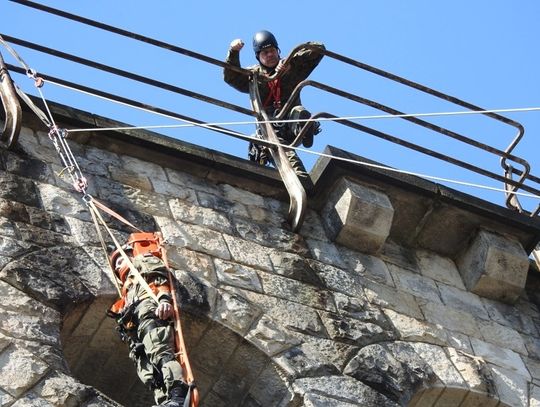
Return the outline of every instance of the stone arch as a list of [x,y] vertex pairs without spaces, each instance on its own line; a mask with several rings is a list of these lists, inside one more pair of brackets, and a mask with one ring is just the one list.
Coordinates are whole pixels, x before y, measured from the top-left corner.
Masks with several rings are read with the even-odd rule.
[[370,345],[363,348],[350,360],[343,373],[376,390],[398,404],[413,407],[433,407],[445,405],[482,406],[506,406],[495,393],[492,375],[486,362],[454,348],[425,343],[397,341]]
[[[13,399],[24,398],[31,400],[43,398],[53,404],[74,406],[85,405],[92,399],[99,399],[99,406],[116,405],[115,400],[127,406],[154,404],[151,395],[138,381],[134,368],[127,355],[128,351],[117,335],[114,321],[104,313],[116,297],[115,290],[99,265],[103,255],[99,249],[90,247],[83,248],[66,245],[36,250],[10,262],[0,272],[0,287],[5,299],[6,322],[12,312],[18,312],[19,326],[5,326],[2,330],[8,335],[0,335],[0,378],[0,398],[5,394]],[[213,287],[203,285],[189,273],[179,272],[180,293],[185,309],[183,316],[184,335],[202,399],[201,407],[226,405],[247,406],[276,406],[291,398],[289,387],[280,370],[270,356],[236,330],[234,311],[219,314],[219,307],[224,312],[223,294]],[[10,385],[7,380],[16,376],[28,378]],[[17,343],[10,346],[11,338],[15,338]],[[57,402],[63,397],[70,402]]]
[[[281,377],[279,369],[267,355],[232,330],[200,313],[182,312],[182,323],[185,340],[201,397],[201,406],[219,406],[223,405],[246,406],[275,406],[289,395],[288,387]],[[71,322],[64,325],[63,339],[65,355],[75,376],[85,383],[91,385],[125,406],[144,405],[153,405],[153,399],[149,391],[141,385],[135,373],[134,366],[127,356],[127,347],[120,340],[115,331],[115,325],[112,319],[100,316],[114,297],[98,296],[94,301],[72,310],[65,318]]]

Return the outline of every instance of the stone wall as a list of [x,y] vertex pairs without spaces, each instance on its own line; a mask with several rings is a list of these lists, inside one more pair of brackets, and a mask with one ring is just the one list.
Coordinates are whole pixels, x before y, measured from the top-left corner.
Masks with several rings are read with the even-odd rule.
[[[146,231],[161,230],[167,239],[169,258],[177,270],[183,314],[183,329],[204,407],[235,406],[418,406],[540,406],[540,315],[533,296],[529,301],[526,286],[537,282],[529,268],[527,253],[538,241],[540,226],[536,221],[421,180],[353,167],[333,160],[319,162],[313,172],[315,187],[304,225],[298,234],[292,233],[285,222],[289,204],[275,171],[229,156],[145,132],[131,133],[93,133],[68,140],[90,185],[89,193]],[[17,150],[0,152],[0,406],[151,406],[151,396],[138,382],[126,350],[105,312],[116,296],[107,272],[105,258],[85,203],[62,176],[62,166],[45,130],[27,114]],[[57,106],[52,111],[65,127],[100,125],[107,120]],[[131,231],[125,225],[109,220],[116,234],[124,239]]]

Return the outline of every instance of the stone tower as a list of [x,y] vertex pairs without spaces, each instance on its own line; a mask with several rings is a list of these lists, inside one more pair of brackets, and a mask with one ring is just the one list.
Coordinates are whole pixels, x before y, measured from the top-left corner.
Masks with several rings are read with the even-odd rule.
[[[456,406],[465,407],[540,406],[540,315],[538,309],[538,271],[531,266],[528,255],[540,238],[540,221],[421,179],[358,166],[333,159],[320,159],[311,174],[316,187],[309,197],[309,211],[299,233],[292,233],[286,223],[287,196],[276,172],[227,155],[146,132],[95,132],[68,138],[72,149],[90,184],[89,193],[146,231],[163,231],[180,286],[184,333],[204,407],[359,406]],[[18,147],[10,151],[0,151],[0,299],[0,406],[148,406],[153,403],[147,391],[139,385],[124,345],[104,312],[116,297],[97,234],[83,199],[62,176],[62,168],[44,127],[26,111]],[[54,104],[52,110],[60,126],[68,128],[116,125],[106,119]],[[132,230],[111,219],[111,227],[123,238]],[[349,153],[328,147],[330,154],[352,158]]]

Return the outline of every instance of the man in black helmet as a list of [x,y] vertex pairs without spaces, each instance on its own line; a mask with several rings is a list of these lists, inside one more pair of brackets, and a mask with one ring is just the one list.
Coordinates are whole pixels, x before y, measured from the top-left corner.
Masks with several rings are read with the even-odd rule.
[[[259,91],[263,107],[271,118],[275,117],[287,102],[296,86],[302,81],[306,79],[322,59],[323,55],[320,51],[326,49],[322,43],[308,42],[316,48],[309,48],[301,49],[294,54],[287,65],[280,57],[280,50],[275,36],[268,31],[263,30],[256,33],[253,39],[253,49],[260,64],[246,68],[260,74],[272,75],[277,72],[283,72],[281,77],[270,82],[259,82]],[[274,126],[279,139],[283,143],[291,143],[299,133],[311,115],[301,104],[300,98],[298,95],[285,119],[292,120],[281,126]],[[249,77],[233,70],[224,67],[224,81],[241,92],[249,93]],[[243,40],[236,39],[231,42],[226,61],[231,64],[240,67],[240,51],[244,45]],[[303,182],[309,179],[305,168],[294,150],[289,150],[287,154],[288,158],[299,177]],[[252,143],[250,147],[250,158],[264,165],[269,158],[265,153],[265,149]],[[311,147],[313,143],[313,136],[320,132],[320,126],[318,122],[309,122],[307,125],[309,130],[302,141],[303,146]],[[295,120],[303,120],[296,123]]]

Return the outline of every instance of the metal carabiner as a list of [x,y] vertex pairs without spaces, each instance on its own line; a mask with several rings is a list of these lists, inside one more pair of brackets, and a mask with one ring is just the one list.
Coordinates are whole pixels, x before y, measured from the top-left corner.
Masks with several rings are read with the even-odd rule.
[[21,108],[16,91],[2,56],[0,52],[0,99],[2,103],[5,114],[4,121],[4,127],[0,136],[0,147],[8,149],[14,146],[17,141],[20,132],[22,117],[22,113]]

